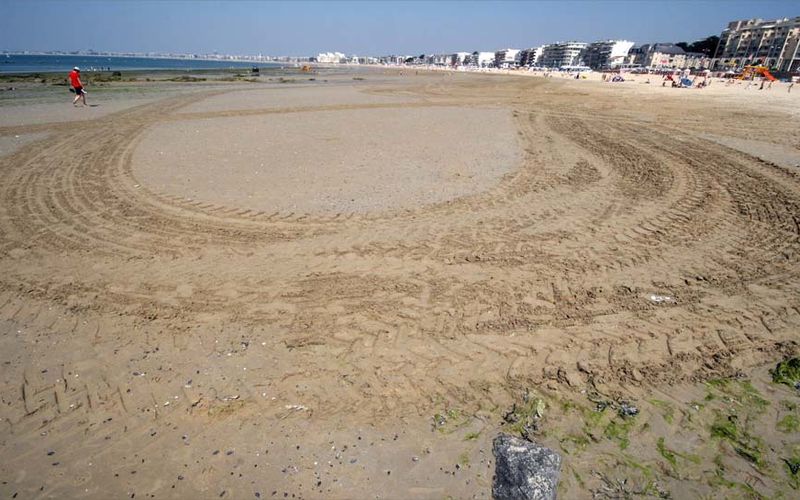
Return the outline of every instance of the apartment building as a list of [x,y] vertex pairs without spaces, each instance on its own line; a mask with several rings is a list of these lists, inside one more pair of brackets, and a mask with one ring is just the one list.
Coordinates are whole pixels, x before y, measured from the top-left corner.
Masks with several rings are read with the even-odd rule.
[[386,65],[399,65],[404,63],[406,59],[411,56],[399,55],[389,55],[385,56],[378,57],[378,63]]
[[534,48],[522,49],[518,55],[519,59],[519,67],[525,67],[536,66],[540,63],[541,56],[545,46],[544,45],[539,47]]
[[451,66],[461,66],[469,64],[469,60],[472,54],[468,52],[457,52],[451,55],[451,63],[450,61]]
[[426,56],[425,61],[426,64],[438,66],[450,66],[452,59],[452,54],[433,54]]
[[800,70],[800,16],[792,18],[785,18],[769,21],[755,19],[732,21],[721,34],[714,61],[716,69],[739,69],[746,65],[762,65],[782,71],[795,71]]
[[684,52],[684,62],[682,68],[695,69],[711,69],[713,62],[714,59],[703,53],[689,52]]
[[498,68],[513,68],[517,66],[520,50],[507,48],[509,49],[505,49],[499,50],[495,52],[495,61],[494,65]]
[[491,67],[494,65],[495,59],[495,52],[481,52],[477,51],[472,53],[469,61],[469,65],[482,68]]
[[583,56],[584,64],[594,69],[605,69],[618,67],[623,65],[634,43],[626,40],[608,40],[591,43],[587,46]]
[[576,66],[581,63],[583,54],[587,46],[585,42],[576,42],[561,42],[545,46],[542,53],[540,66],[551,68],[559,68],[565,66]]
[[338,52],[327,52],[323,53],[319,53],[316,57],[316,62],[322,63],[333,64],[343,63],[347,61],[345,54]]

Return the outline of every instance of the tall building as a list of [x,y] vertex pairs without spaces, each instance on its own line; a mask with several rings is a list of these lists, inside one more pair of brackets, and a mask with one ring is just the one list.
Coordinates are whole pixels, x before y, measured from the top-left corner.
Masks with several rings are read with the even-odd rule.
[[581,62],[583,53],[588,44],[581,42],[560,42],[545,46],[542,53],[540,65],[549,68],[558,68],[566,66],[577,66]]
[[521,50],[519,56],[519,67],[525,67],[536,66],[539,64],[545,45],[539,47],[526,49]]
[[470,65],[482,68],[494,66],[495,52],[481,52],[477,51],[472,53],[469,62]]
[[800,69],[800,16],[792,18],[786,18],[769,21],[758,19],[741,20],[730,22],[726,29],[722,31],[715,55],[716,68],[725,68],[736,69],[748,65],[762,65],[782,71],[795,71]]
[[625,40],[608,40],[591,43],[587,46],[583,56],[584,64],[594,69],[601,69],[618,67],[624,64],[630,50],[634,46],[633,42]]
[[519,54],[520,50],[516,49],[509,49],[500,50],[495,52],[495,67],[500,68],[511,68],[516,67],[518,61],[517,57]]
[[450,64],[453,66],[460,66],[469,64],[470,56],[471,58],[471,53],[467,52],[458,52],[451,55],[451,60]]

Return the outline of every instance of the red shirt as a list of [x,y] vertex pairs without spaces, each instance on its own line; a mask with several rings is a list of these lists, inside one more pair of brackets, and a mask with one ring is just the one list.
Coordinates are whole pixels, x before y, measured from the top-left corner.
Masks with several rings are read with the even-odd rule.
[[79,74],[80,73],[74,70],[69,73],[70,82],[71,80],[71,85],[74,87],[82,87],[80,80]]

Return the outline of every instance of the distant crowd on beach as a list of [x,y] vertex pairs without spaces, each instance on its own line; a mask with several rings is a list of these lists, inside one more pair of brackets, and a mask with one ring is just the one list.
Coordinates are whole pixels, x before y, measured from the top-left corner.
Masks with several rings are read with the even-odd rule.
[[[484,68],[463,66],[455,68],[451,68],[433,65],[421,67],[417,65],[412,67],[418,74],[420,70],[455,72],[475,72],[480,73],[537,76],[547,78],[566,78],[580,80],[598,80],[608,83],[634,82],[649,84],[660,82],[662,87],[702,89],[711,86],[714,79],[725,86],[730,87],[740,85],[746,90],[756,87],[760,90],[772,90],[774,84],[783,86],[790,94],[796,82],[792,80],[781,82],[774,78],[756,73],[748,75],[734,74],[722,72],[713,72],[707,69],[696,70],[684,69],[655,69],[651,70],[641,69],[635,71],[617,70],[604,71],[584,70],[572,70],[537,68],[514,69]],[[642,76],[646,79],[642,82]]]

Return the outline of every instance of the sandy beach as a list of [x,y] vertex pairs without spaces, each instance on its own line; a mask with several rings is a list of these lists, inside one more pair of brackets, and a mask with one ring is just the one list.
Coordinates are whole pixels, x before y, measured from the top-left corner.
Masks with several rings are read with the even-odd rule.
[[[92,108],[73,108],[66,90],[27,82],[0,94],[0,488],[3,498],[491,498],[492,440],[499,432],[527,433],[564,456],[558,493],[564,498],[795,496],[800,479],[788,464],[800,461],[800,398],[796,389],[771,382],[769,368],[800,351],[800,88],[747,89],[717,81],[704,90],[665,88],[643,74],[621,84],[538,76],[343,69],[319,75],[297,74],[292,81],[119,82],[88,93]],[[637,407],[636,416],[623,415],[623,404]]]

